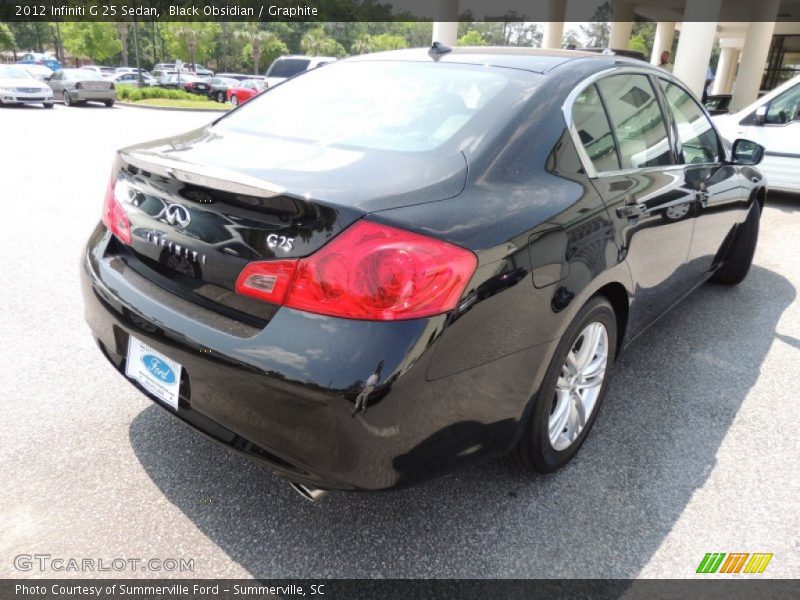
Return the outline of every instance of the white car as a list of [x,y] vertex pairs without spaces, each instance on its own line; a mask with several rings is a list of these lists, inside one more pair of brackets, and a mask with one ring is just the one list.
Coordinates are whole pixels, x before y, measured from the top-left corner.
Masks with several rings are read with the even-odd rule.
[[49,86],[38,79],[25,69],[14,65],[0,65],[0,105],[9,104],[18,104],[41,103],[46,108],[52,108],[54,104],[53,92]]
[[713,118],[721,134],[730,142],[738,138],[745,138],[756,142],[765,148],[764,157],[758,168],[766,178],[769,189],[800,193],[800,75],[783,84],[737,113],[717,116]]
[[103,66],[95,65],[85,65],[80,67],[81,69],[91,71],[97,75],[104,77],[113,77],[116,73],[116,69],[112,67]]
[[268,69],[265,74],[267,86],[272,87],[298,74],[324,65],[325,64],[336,61],[337,57],[319,57],[299,55],[294,55],[290,56],[283,56],[275,59]]

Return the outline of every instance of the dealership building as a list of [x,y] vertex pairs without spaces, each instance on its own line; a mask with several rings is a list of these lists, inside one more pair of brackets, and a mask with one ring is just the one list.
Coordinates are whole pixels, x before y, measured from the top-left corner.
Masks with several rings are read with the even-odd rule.
[[[676,32],[680,32],[673,62],[673,73],[682,80],[699,96],[703,90],[715,40],[720,44],[720,55],[711,92],[715,94],[732,94],[731,110],[739,110],[756,100],[760,93],[771,89],[800,73],[800,0],[615,0],[611,5],[612,16],[609,43],[610,48],[628,48],[633,22],[637,17],[656,22],[657,26],[651,62],[658,65],[661,53],[672,48]],[[546,0],[546,19],[542,48],[562,48],[565,22],[583,21],[598,5],[584,0]],[[449,45],[456,43],[459,11],[469,7],[469,0],[437,0],[433,39]]]

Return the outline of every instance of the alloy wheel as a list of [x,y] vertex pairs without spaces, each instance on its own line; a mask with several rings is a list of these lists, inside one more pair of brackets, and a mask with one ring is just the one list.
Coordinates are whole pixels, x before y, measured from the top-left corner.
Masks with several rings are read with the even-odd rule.
[[554,450],[561,451],[566,450],[577,440],[595,410],[605,377],[608,360],[608,351],[609,345],[607,328],[602,323],[595,321],[588,324],[577,337],[566,358],[557,382],[548,423],[549,440]]

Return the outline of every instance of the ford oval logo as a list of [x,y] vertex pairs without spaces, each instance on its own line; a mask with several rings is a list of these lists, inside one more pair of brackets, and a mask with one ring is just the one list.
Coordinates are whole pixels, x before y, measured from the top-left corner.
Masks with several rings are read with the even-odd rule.
[[175,374],[169,366],[162,360],[150,354],[144,354],[141,359],[147,370],[159,380],[167,384],[172,384],[176,382]]

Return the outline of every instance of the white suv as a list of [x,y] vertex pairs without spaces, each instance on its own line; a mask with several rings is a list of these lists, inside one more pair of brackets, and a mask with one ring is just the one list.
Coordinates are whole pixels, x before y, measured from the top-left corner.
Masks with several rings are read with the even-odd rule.
[[298,74],[337,60],[337,57],[319,57],[299,55],[293,55],[291,56],[283,56],[275,59],[266,72],[265,76],[268,87],[271,87],[286,80]]
[[745,138],[756,142],[765,148],[764,157],[758,168],[766,178],[769,189],[800,193],[800,76],[796,76],[737,113],[718,116],[713,118],[722,135],[730,142],[738,138]]

